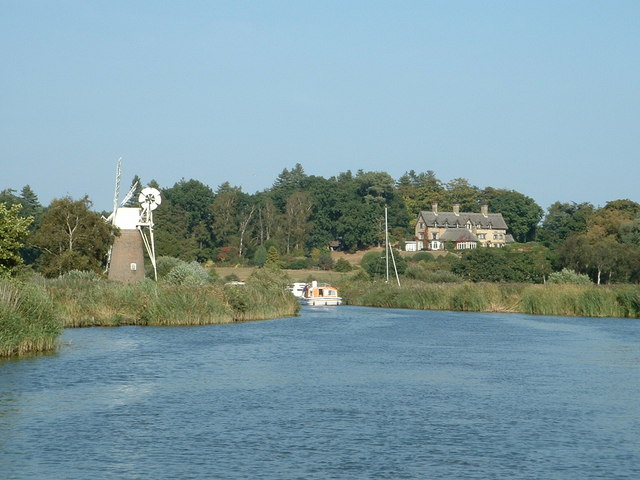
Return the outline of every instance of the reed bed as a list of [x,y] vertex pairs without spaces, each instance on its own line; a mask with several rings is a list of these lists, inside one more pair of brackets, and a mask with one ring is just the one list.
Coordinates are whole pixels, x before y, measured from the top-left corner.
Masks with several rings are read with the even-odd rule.
[[395,284],[378,283],[365,281],[351,281],[340,284],[342,296],[346,304],[391,308],[461,311],[522,313],[542,315],[601,317],[621,317],[640,318],[640,287],[629,285],[605,286],[509,284],[491,283],[438,284],[415,281],[405,281],[400,287]]
[[61,329],[61,324],[56,314],[54,306],[46,292],[41,286],[27,283],[15,283],[0,279],[0,357],[19,356],[35,353],[55,350],[57,338]]
[[287,277],[265,271],[257,271],[247,280],[246,285],[238,286],[212,283],[200,286],[163,283],[156,283],[150,280],[129,284],[121,284],[103,280],[93,281],[64,277],[48,282],[47,288],[59,310],[64,327],[116,326],[123,325],[145,325],[154,326],[219,324],[296,315],[300,306],[286,288],[288,282]]

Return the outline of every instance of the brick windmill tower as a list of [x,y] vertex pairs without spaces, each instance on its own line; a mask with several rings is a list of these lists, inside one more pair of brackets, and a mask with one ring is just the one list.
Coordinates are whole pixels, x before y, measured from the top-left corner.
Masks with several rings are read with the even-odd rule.
[[122,202],[118,202],[119,196],[121,169],[121,158],[117,164],[113,212],[106,219],[107,223],[111,223],[119,229],[120,235],[116,237],[109,253],[107,268],[109,279],[125,283],[141,281],[145,278],[144,257],[144,247],[152,264],[154,272],[154,279],[157,280],[155,248],[153,229],[153,212],[161,203],[160,193],[156,188],[147,187],[142,190],[138,197],[139,207],[127,207],[123,206],[132,198],[137,187],[137,181],[132,187],[124,198]]

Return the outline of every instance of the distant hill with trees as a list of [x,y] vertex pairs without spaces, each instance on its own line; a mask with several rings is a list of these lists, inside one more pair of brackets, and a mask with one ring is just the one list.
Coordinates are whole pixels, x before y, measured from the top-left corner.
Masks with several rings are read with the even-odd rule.
[[[490,211],[502,214],[516,243],[503,252],[491,250],[456,255],[454,260],[438,263],[438,267],[462,278],[474,280],[541,282],[552,272],[567,268],[590,277],[595,282],[640,282],[640,204],[629,200],[615,198],[600,209],[588,203],[553,203],[546,212],[533,200],[520,192],[494,187],[478,188],[462,177],[443,183],[431,170],[419,173],[412,169],[396,180],[385,172],[368,171],[344,172],[329,178],[307,174],[299,163],[292,168],[282,170],[269,189],[251,194],[224,181],[214,188],[196,179],[181,179],[171,186],[162,187],[152,180],[147,185],[161,189],[164,203],[155,213],[157,255],[220,265],[262,265],[277,252],[280,264],[288,268],[335,268],[329,253],[331,249],[352,252],[382,245],[384,240],[384,211],[386,206],[391,242],[398,247],[413,239],[414,223],[420,210],[429,210],[435,201],[443,211],[451,208],[454,203],[460,204],[460,211],[479,212],[481,204],[488,204]],[[41,205],[35,192],[27,185],[19,192],[7,187],[0,194],[0,275],[16,275],[26,267],[52,277],[76,269],[103,271],[112,232],[104,223],[100,212],[94,212],[89,197],[76,200],[66,197],[53,200],[49,206]],[[416,275],[416,267],[410,265],[406,271]],[[434,264],[423,268],[435,269]]]

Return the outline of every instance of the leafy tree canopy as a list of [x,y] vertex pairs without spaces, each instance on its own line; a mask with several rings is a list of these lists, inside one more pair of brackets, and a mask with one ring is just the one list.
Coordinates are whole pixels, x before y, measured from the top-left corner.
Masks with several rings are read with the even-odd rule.
[[21,217],[20,213],[23,208],[21,204],[15,204],[9,207],[4,203],[0,203],[0,277],[5,277],[10,276],[17,266],[23,262],[22,257],[18,254],[29,231],[29,225],[33,222],[33,217]]
[[104,267],[108,250],[111,245],[115,229],[106,223],[98,213],[91,211],[91,202],[86,196],[80,200],[75,201],[68,197],[53,200],[47,211],[43,215],[40,226],[33,239],[33,243],[44,252],[40,260],[40,271],[47,276],[58,276],[72,270],[81,270],[101,272]]
[[484,194],[491,212],[500,212],[515,240],[519,242],[526,242],[534,240],[537,226],[543,217],[544,211],[533,199],[513,190],[507,190],[485,189]]

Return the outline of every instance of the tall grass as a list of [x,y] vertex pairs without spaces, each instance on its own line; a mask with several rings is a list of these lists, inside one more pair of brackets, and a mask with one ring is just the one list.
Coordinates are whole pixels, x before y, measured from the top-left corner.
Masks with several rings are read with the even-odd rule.
[[106,281],[89,281],[67,276],[47,282],[47,288],[58,307],[65,327],[111,326],[126,325],[196,325],[226,323],[249,320],[256,320],[295,315],[300,307],[287,288],[288,278],[262,269],[257,271],[248,280],[246,285],[236,286],[208,283],[200,285],[192,284],[156,283],[150,280],[137,283],[124,284]]
[[546,315],[603,317],[640,317],[640,287],[628,285],[623,286],[545,285],[485,283],[439,284],[414,281],[404,281],[400,288],[396,285],[354,279],[340,283],[341,294],[346,304],[394,308],[437,310],[522,313]]
[[57,316],[52,302],[44,289],[38,285],[26,283],[13,283],[6,280],[0,280],[0,357],[17,356],[31,353],[51,351],[55,348],[57,337],[61,329],[61,324]]

